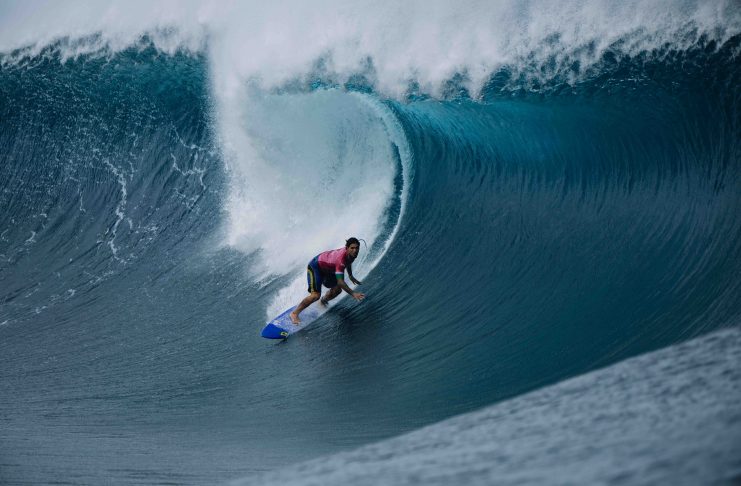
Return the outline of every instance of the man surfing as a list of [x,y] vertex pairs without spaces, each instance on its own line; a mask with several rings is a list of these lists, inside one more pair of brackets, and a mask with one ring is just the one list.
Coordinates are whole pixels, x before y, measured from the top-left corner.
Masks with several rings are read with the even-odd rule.
[[[308,291],[309,295],[302,300],[290,315],[291,321],[296,325],[300,324],[299,314],[306,308],[318,300],[325,306],[343,290],[358,301],[363,301],[365,294],[353,291],[344,281],[344,272],[346,268],[350,280],[356,285],[362,284],[352,275],[352,263],[357,258],[359,251],[359,239],[352,237],[346,240],[345,247],[320,253],[309,262],[307,270]],[[330,289],[321,297],[321,285]]]

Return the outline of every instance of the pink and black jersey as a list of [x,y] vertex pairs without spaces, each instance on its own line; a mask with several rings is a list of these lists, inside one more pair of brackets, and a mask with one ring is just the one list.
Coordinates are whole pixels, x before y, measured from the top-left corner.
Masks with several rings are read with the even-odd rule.
[[346,266],[347,248],[338,248],[340,249],[330,250],[319,254],[317,258],[320,271],[324,274],[329,275],[333,274],[337,277],[344,278],[344,273]]

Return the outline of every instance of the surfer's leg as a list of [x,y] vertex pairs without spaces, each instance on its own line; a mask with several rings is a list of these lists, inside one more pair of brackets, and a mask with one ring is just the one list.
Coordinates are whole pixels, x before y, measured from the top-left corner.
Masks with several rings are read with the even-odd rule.
[[308,306],[320,299],[321,295],[322,276],[319,270],[317,256],[309,264],[307,267],[307,279],[309,295],[301,301],[297,307],[288,315],[294,324],[300,324],[299,314]]
[[339,285],[332,288],[328,291],[326,292],[324,296],[321,300],[321,303],[326,306],[330,300],[334,299],[335,298],[341,293],[341,289]]
[[320,292],[312,292],[305,298],[304,298],[289,316],[294,324],[300,324],[299,314],[307,307],[313,303],[320,299]]

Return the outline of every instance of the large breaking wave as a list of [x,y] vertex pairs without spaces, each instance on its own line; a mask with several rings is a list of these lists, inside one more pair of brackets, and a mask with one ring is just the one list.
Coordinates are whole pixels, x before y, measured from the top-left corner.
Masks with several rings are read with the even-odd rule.
[[[558,8],[526,3],[395,6],[306,4],[259,8],[193,3],[187,9],[163,3],[143,17],[144,5],[73,5],[63,15],[52,3],[30,15],[25,4],[3,6],[0,67],[0,414],[9,434],[1,445],[6,479],[46,482],[59,475],[84,482],[111,476],[124,480],[200,482],[278,466],[286,455],[298,460],[387,437],[721,327],[737,324],[741,310],[741,124],[739,50],[741,17],[734,3],[674,2],[669,15],[665,3],[570,2]],[[341,301],[312,328],[275,347],[257,337],[264,320],[303,296],[305,261],[353,235],[368,241],[358,268],[368,298],[360,306]]]

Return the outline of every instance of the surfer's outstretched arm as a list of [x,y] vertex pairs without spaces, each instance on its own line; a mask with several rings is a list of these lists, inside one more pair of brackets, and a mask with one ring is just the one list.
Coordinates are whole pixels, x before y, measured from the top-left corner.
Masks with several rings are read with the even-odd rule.
[[364,293],[356,292],[348,286],[345,282],[343,278],[337,278],[338,286],[355,299],[359,301],[363,300],[365,297]]
[[362,282],[358,280],[355,278],[354,277],[352,273],[352,266],[350,265],[348,265],[346,269],[347,269],[348,275],[350,280],[356,285],[361,285]]

